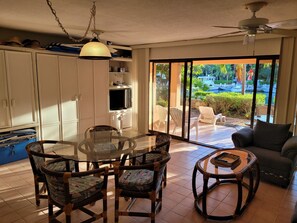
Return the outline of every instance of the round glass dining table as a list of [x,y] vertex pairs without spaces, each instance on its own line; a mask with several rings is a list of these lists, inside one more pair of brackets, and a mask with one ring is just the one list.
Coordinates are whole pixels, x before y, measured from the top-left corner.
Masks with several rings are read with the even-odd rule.
[[123,132],[121,136],[115,135],[111,135],[99,138],[100,140],[87,137],[83,134],[65,138],[64,142],[65,141],[72,142],[75,146],[71,146],[59,144],[47,149],[47,152],[51,152],[64,158],[74,160],[76,161],[93,162],[109,161],[125,157],[133,158],[144,154],[155,149],[158,146],[156,142],[156,136],[152,134],[146,134],[135,132],[128,132]]

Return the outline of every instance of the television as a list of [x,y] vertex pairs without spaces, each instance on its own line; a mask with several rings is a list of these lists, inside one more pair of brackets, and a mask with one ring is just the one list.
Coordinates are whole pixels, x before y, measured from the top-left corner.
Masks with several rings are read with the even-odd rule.
[[110,110],[120,110],[130,108],[132,107],[132,93],[130,88],[126,88],[122,89],[110,89],[109,94],[109,100]]

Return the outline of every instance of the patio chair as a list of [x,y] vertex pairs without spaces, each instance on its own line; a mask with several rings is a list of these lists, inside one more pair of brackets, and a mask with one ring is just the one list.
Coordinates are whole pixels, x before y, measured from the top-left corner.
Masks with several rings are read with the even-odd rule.
[[216,115],[215,115],[214,111],[212,107],[203,106],[199,106],[199,110],[200,114],[198,118],[200,122],[207,123],[215,125],[218,120],[221,122],[225,122],[227,118],[220,113]]
[[[149,164],[140,165],[124,166],[116,166],[115,169],[115,223],[118,223],[119,219],[119,216],[131,216],[146,217],[150,217],[151,223],[155,223],[155,216],[157,212],[161,210],[162,206],[162,182],[163,176],[167,163],[170,159],[170,155],[165,151],[155,151],[153,152],[159,154],[159,160],[153,163]],[[147,199],[151,200],[151,212],[145,212],[131,211],[128,209],[123,210],[119,210],[120,201],[119,203],[120,197],[129,198],[138,198]]]
[[157,126],[159,130],[161,126],[162,124],[166,129],[167,118],[168,112],[167,108],[160,105],[156,105],[155,110],[156,108],[155,113],[157,116]]
[[[182,114],[183,114],[182,110],[181,110],[177,108],[173,107],[171,108],[170,109],[170,115],[175,125],[172,133],[174,134],[177,128],[182,128]],[[196,137],[198,137],[198,118],[196,117],[191,117],[190,120],[190,131],[193,128],[197,129],[196,130]],[[188,119],[186,116],[185,121],[185,127],[187,130],[188,126]]]
[[[32,142],[26,146],[26,150],[29,158],[32,170],[34,177],[35,193],[36,205],[39,206],[40,204],[40,199],[47,199],[48,197],[46,193],[45,181],[45,177],[43,173],[41,171],[41,166],[44,165],[45,161],[51,159],[56,159],[60,158],[60,156],[53,154],[46,154],[44,150],[44,147],[49,146],[59,146],[57,145],[66,146],[70,146],[76,149],[76,144],[71,142],[62,141],[46,140],[41,141]],[[66,163],[61,161],[61,162],[57,163],[53,170],[63,172],[67,170],[72,172],[75,168],[75,170],[78,171],[78,163],[73,162],[75,161],[70,161],[70,166],[68,167],[67,168]],[[42,184],[41,188],[39,187],[40,185],[38,184]]]
[[[91,216],[91,217],[82,222],[92,222],[102,218],[104,223],[107,223],[107,189],[108,171],[108,167],[81,172],[74,173],[70,172],[58,172],[52,170],[52,166],[55,166],[58,160],[48,161],[47,165],[41,167],[41,170],[45,176],[48,193],[48,212],[49,222],[61,222],[56,219],[56,217],[63,213],[66,215],[66,222],[71,223],[71,214],[73,210],[79,210]],[[100,213],[96,213],[92,210],[85,208],[86,205],[92,204],[101,198],[103,202],[103,211]],[[54,205],[60,209],[54,213],[53,207]]]

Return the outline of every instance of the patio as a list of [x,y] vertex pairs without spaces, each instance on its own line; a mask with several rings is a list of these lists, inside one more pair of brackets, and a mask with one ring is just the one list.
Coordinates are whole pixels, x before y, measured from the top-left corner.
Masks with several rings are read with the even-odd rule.
[[[190,140],[191,142],[207,144],[213,146],[221,148],[233,148],[234,146],[231,137],[232,134],[242,128],[247,126],[246,124],[248,120],[226,117],[226,123],[218,123],[215,125],[199,122],[198,123],[198,136],[196,136],[196,131],[193,127],[190,132]],[[170,129],[169,133],[176,136],[181,136],[181,128],[177,129],[174,134],[172,133],[174,128],[174,124],[171,120],[169,128]],[[155,125],[153,130],[164,132],[164,124],[160,125]]]

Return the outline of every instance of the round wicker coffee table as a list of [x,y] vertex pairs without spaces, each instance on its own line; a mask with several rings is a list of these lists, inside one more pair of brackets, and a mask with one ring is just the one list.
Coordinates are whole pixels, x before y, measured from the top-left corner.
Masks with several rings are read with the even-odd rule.
[[[225,149],[221,150],[216,150],[205,157],[197,161],[193,171],[192,180],[192,188],[195,201],[195,208],[200,214],[209,219],[216,220],[230,220],[242,214],[245,209],[252,200],[258,188],[260,175],[258,162],[256,156],[251,152],[241,149]],[[220,189],[218,186],[222,184],[228,184],[231,183],[237,184],[238,192],[236,208],[232,214],[225,216],[219,216],[209,215],[207,211],[207,197],[209,192],[215,190],[215,188]],[[199,171],[203,176],[203,187],[202,192],[198,194],[196,185],[197,171]],[[247,188],[248,192],[247,197],[243,203],[243,188]],[[215,182],[210,184],[209,180]]]

